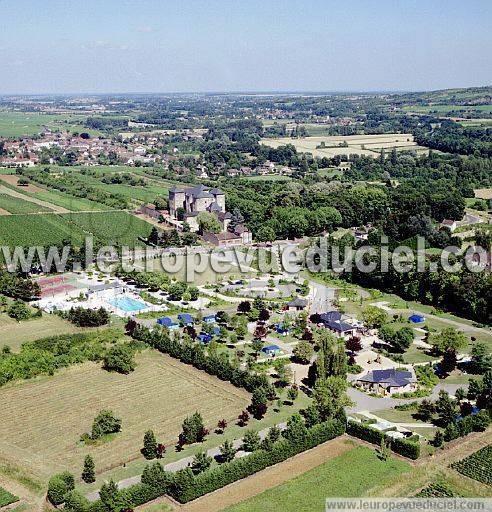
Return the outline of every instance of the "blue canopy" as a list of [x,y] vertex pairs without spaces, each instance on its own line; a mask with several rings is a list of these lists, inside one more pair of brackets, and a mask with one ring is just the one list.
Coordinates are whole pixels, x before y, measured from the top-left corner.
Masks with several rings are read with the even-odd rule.
[[409,321],[413,323],[421,323],[425,321],[425,317],[423,315],[417,314],[413,314],[409,317]]

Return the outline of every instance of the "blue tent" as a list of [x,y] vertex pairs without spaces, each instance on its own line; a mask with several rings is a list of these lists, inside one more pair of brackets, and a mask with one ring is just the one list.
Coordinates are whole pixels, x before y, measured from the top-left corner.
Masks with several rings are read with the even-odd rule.
[[171,330],[173,330],[179,328],[179,325],[173,321],[170,317],[162,317],[157,320],[157,324],[166,327]]
[[188,325],[193,325],[194,320],[192,316],[188,313],[181,313],[179,314],[178,315],[178,320],[183,323],[181,324]]
[[212,336],[208,334],[204,333],[200,333],[197,337],[197,340],[202,343],[206,344],[210,342],[212,340]]
[[412,314],[409,318],[408,320],[413,323],[421,323],[425,321],[425,317],[423,315],[419,314]]

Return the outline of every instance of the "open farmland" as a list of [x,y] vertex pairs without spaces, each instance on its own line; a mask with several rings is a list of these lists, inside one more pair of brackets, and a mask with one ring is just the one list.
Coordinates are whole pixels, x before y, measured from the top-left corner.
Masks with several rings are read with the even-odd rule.
[[46,127],[53,131],[64,131],[77,132],[84,131],[95,136],[103,134],[99,131],[85,128],[83,124],[85,120],[86,116],[67,114],[43,114],[35,112],[10,112],[0,111],[0,136],[5,137],[16,137],[39,134]]
[[106,205],[84,198],[75,197],[67,193],[52,189],[49,190],[40,186],[31,183],[27,186],[17,186],[18,176],[5,174],[7,175],[0,175],[2,191],[10,194],[25,200],[30,199],[38,204],[45,203],[46,206],[58,212],[75,211],[109,210],[113,208]]
[[488,485],[492,485],[492,445],[483,448],[472,454],[463,460],[453,463],[452,467],[462,474],[468,477]]
[[46,213],[48,214],[32,215],[0,216],[0,245],[13,247],[16,246],[41,246],[60,245],[65,240],[69,240],[76,245],[80,245],[84,238],[84,233],[79,229],[71,225],[57,214]]
[[[158,439],[168,445],[176,442],[184,418],[197,410],[201,413],[207,426],[214,426],[221,417],[231,421],[249,402],[249,393],[155,351],[147,350],[137,356],[137,369],[129,375],[105,372],[97,363],[86,363],[69,368],[53,376],[20,383],[0,389],[0,407],[2,411],[2,421],[0,425],[0,458],[8,460],[42,479],[57,471],[68,469],[79,475],[84,456],[90,454],[94,457],[97,473],[139,457],[144,431],[153,429]],[[87,446],[78,443],[81,434],[90,429],[93,418],[100,409],[111,409],[122,421],[122,431],[111,440],[102,444]]]
[[151,227],[148,223],[126,212],[118,211],[107,212],[54,214],[50,213],[35,215],[0,216],[0,245],[7,246],[42,246],[59,245],[65,240],[70,240],[73,245],[80,246],[86,236],[92,235],[100,242],[106,245],[125,245],[134,246],[144,244],[138,241],[139,236],[145,237],[149,235]]
[[336,136],[315,136],[296,139],[288,137],[270,139],[266,138],[262,139],[261,143],[274,148],[288,144],[294,145],[299,152],[308,152],[313,154],[313,156],[330,158],[339,155],[343,155],[356,154],[377,157],[382,149],[388,151],[394,148],[400,151],[406,150],[427,151],[427,149],[417,145],[414,141],[412,134],[394,134],[370,135]]
[[48,207],[35,204],[35,203],[19,198],[15,198],[8,194],[0,193],[0,208],[12,214],[21,214],[42,212],[46,212],[51,211]]

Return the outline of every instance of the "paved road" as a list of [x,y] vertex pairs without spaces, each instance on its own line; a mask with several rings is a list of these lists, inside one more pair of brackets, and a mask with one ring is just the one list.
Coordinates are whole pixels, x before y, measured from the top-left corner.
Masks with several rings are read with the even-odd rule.
[[[188,456],[163,466],[166,471],[175,472],[190,466],[195,456]],[[119,489],[127,488],[141,481],[141,474],[121,480],[117,484]],[[221,454],[218,446],[207,450],[207,455],[213,458]],[[95,491],[87,495],[87,499],[92,502],[97,500],[99,497],[99,491]],[[233,445],[238,451],[242,445],[242,438],[233,441]],[[270,428],[266,428],[258,432],[261,439],[263,439],[267,434]],[[280,423],[276,426],[282,430],[286,428],[286,423]],[[235,455],[240,457],[240,454]]]
[[[376,397],[370,396],[363,392],[354,388],[349,388],[347,392],[348,396],[351,398],[355,405],[347,409],[347,412],[355,413],[361,411],[373,411],[393,408],[395,405],[399,405],[416,401],[420,401],[424,398],[404,399],[398,399],[390,397]],[[444,390],[453,395],[459,387],[467,388],[467,385],[451,384],[438,384],[434,389],[429,397],[424,397],[426,398],[436,400],[440,390]]]

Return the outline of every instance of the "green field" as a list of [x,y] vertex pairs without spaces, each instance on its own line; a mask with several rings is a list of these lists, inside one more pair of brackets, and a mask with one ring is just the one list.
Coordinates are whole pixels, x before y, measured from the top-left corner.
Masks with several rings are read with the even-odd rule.
[[42,246],[61,245],[64,240],[69,240],[76,245],[80,245],[84,238],[84,233],[80,230],[71,225],[57,214],[48,213],[40,215],[32,215],[0,216],[0,245],[13,247],[18,246],[28,247],[29,246]]
[[5,216],[0,216],[0,246],[44,246],[59,245],[66,240],[70,240],[73,245],[80,246],[85,237],[92,234],[97,240],[106,245],[127,245],[134,246],[144,244],[138,241],[139,236],[145,237],[149,235],[151,228],[150,224],[126,212],[115,211],[107,212],[85,213],[52,214]]
[[15,352],[19,352],[22,343],[34,340],[57,335],[74,333],[84,331],[76,326],[56,315],[43,314],[42,318],[33,318],[25,321],[19,322],[9,317],[5,314],[0,314],[0,348],[6,344]]
[[51,211],[49,208],[42,206],[36,204],[19,198],[15,198],[6,194],[0,194],[0,208],[3,209],[12,214],[24,214],[40,212],[46,212]]
[[264,492],[235,506],[226,509],[227,512],[262,512],[282,510],[284,512],[321,512],[325,510],[325,497],[359,497],[366,496],[373,489],[383,487],[398,479],[412,468],[409,464],[393,457],[386,461],[379,460],[374,449],[359,446],[279,486]]
[[111,207],[85,198],[79,198],[54,189],[50,190],[46,189],[41,185],[36,185],[40,190],[34,192],[30,192],[23,188],[1,181],[1,185],[33,198],[48,202],[71,211],[111,210]]
[[102,135],[102,132],[85,128],[83,124],[87,116],[70,114],[45,114],[34,112],[10,112],[0,111],[0,136],[7,137],[19,137],[25,135],[34,135],[39,134],[45,126],[54,131],[86,132],[94,136]]
[[0,507],[3,507],[15,502],[19,500],[20,499],[16,496],[7,491],[1,487],[0,488]]
[[112,211],[110,212],[84,213],[73,213],[60,215],[60,217],[68,222],[74,228],[88,234],[92,233],[95,237],[103,242],[107,245],[145,245],[138,241],[138,237],[148,237],[152,227],[149,223],[126,212],[118,211]]

